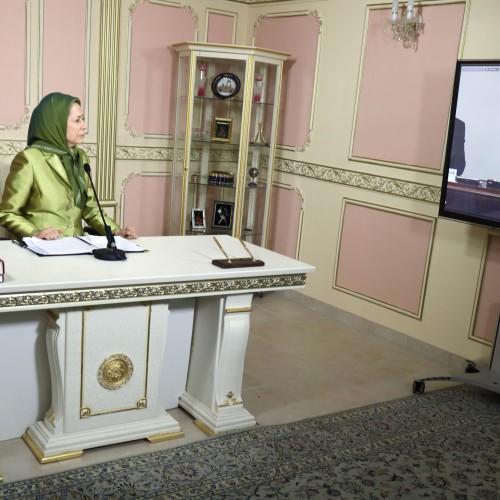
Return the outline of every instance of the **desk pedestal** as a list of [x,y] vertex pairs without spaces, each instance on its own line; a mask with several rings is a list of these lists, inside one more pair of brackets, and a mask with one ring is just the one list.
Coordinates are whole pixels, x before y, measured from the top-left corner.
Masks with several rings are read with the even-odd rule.
[[29,427],[23,438],[41,463],[73,458],[82,454],[83,449],[144,438],[154,441],[178,437],[183,434],[178,423],[159,406],[159,379],[167,333],[168,303],[155,303],[112,306],[99,306],[82,309],[68,309],[50,313],[46,336],[52,387],[52,404],[44,419]]
[[243,406],[241,394],[245,352],[248,341],[252,294],[222,296],[198,298],[195,310],[192,347],[186,391],[179,399],[179,404],[196,418],[195,424],[207,434],[211,434],[256,425],[256,420]]

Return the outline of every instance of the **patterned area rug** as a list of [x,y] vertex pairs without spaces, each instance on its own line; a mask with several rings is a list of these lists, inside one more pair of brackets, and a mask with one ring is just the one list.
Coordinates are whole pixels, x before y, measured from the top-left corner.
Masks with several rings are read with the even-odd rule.
[[0,498],[17,500],[25,498],[48,499],[236,499],[279,498],[302,499],[319,498],[358,499],[426,498],[437,499],[500,499],[500,394],[464,385],[334,414],[309,419],[291,424],[255,428],[218,436],[196,443],[168,450],[115,461],[35,479],[0,485]]

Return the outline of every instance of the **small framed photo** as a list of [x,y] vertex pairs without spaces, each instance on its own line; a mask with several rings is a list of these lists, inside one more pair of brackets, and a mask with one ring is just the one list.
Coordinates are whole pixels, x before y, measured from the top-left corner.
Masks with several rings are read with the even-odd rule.
[[193,208],[191,214],[191,225],[193,230],[202,230],[206,229],[206,225],[205,210],[200,208]]
[[231,138],[232,119],[214,117],[212,125],[211,138],[212,141],[221,142],[230,142]]
[[224,229],[228,230],[232,228],[233,224],[234,207],[234,203],[232,202],[215,201],[214,204],[213,216],[212,227],[215,229]]

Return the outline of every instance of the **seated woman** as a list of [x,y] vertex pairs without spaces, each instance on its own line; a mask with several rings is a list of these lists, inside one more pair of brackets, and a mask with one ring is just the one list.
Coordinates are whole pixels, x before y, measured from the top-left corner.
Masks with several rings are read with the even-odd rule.
[[[51,93],[44,97],[33,111],[28,132],[27,148],[17,154],[12,163],[6,182],[0,207],[0,224],[16,237],[33,236],[49,240],[65,236],[78,236],[83,234],[82,220],[100,234],[105,235],[104,224],[88,178],[82,166],[89,161],[86,153],[76,145],[84,143],[86,127],[79,99],[62,93]],[[111,228],[113,234],[128,238],[137,238],[134,227],[121,228],[110,218],[105,216],[106,222]]]

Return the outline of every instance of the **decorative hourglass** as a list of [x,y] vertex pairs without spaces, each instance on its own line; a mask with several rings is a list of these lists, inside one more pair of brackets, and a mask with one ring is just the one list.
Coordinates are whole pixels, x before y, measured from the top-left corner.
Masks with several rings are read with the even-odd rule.
[[260,102],[262,97],[263,78],[263,74],[256,74],[255,77],[254,85],[253,100],[255,102]]
[[207,67],[205,63],[201,63],[199,66],[198,85],[197,94],[200,98],[205,96],[205,89],[206,75]]

